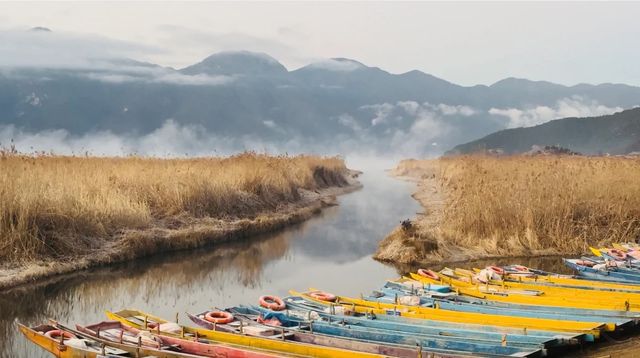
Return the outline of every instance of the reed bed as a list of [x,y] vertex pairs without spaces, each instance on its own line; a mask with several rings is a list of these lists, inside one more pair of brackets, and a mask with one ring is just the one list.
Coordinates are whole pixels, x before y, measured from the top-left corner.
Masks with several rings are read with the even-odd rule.
[[[422,161],[403,161],[394,173],[420,178],[422,184],[417,195],[427,210],[433,209],[431,202],[441,197],[442,203],[435,212],[421,217],[410,230],[396,230],[393,235],[415,248],[405,259],[389,253],[390,242],[383,243],[378,253],[390,261],[420,261],[436,259],[461,259],[538,254],[565,254],[588,252],[588,246],[604,245],[614,242],[638,241],[640,235],[640,159],[629,157],[535,156],[493,157],[489,156],[461,156]],[[429,180],[433,181],[433,186],[424,185]]]
[[72,257],[98,248],[123,230],[142,230],[160,226],[179,225],[183,218],[213,218],[228,220],[251,218],[278,210],[283,205],[297,202],[301,199],[299,189],[314,190],[330,186],[346,185],[346,168],[342,159],[311,156],[274,156],[246,153],[226,158],[164,159],[135,157],[119,158],[73,157],[47,155],[27,156],[12,152],[1,152],[0,157],[0,261],[5,262],[24,262],[36,259]]

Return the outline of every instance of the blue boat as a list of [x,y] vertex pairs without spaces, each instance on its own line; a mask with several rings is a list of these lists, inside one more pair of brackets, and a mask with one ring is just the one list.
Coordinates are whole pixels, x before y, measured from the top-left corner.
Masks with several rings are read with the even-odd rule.
[[637,284],[640,283],[640,272],[636,273],[624,272],[617,268],[611,268],[604,270],[595,269],[578,263],[579,260],[571,259],[563,259],[563,262],[569,267],[575,270],[581,276],[594,280],[606,281],[610,282],[629,283]]
[[243,311],[248,313],[252,311],[262,315],[265,320],[275,318],[283,324],[289,327],[298,325],[299,329],[307,329],[316,333],[352,339],[388,343],[414,347],[418,346],[424,349],[438,349],[472,353],[484,356],[494,356],[541,357],[546,355],[546,351],[542,349],[537,345],[527,344],[521,344],[504,340],[485,341],[464,337],[437,336],[414,333],[408,333],[386,329],[381,329],[351,325],[344,322],[335,321],[331,322],[317,320],[309,321],[279,312],[272,311],[258,307],[235,308],[235,312]]
[[328,313],[324,311],[324,307],[300,297],[290,297],[285,300],[288,309],[304,312],[306,320],[310,320],[314,316],[321,317],[333,321],[342,321],[349,322],[354,325],[361,325],[365,327],[382,328],[410,332],[427,332],[440,335],[470,337],[483,337],[490,340],[507,336],[508,340],[541,344],[546,347],[557,345],[570,345],[575,344],[583,340],[592,341],[593,337],[587,338],[582,334],[565,334],[556,332],[536,330],[525,330],[512,328],[448,322],[408,318],[400,316],[374,315],[348,316]]

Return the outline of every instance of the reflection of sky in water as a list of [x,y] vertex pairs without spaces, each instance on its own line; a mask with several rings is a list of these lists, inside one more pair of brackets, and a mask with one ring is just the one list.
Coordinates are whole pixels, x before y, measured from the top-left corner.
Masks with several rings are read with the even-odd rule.
[[11,324],[14,318],[31,325],[50,317],[69,323],[91,323],[104,319],[103,310],[133,307],[153,312],[172,319],[176,312],[198,311],[217,306],[228,306],[241,303],[255,303],[260,294],[286,295],[289,289],[303,290],[311,286],[343,294],[354,295],[367,292],[379,286],[387,279],[397,276],[396,271],[371,259],[377,244],[400,220],[414,216],[420,207],[410,196],[414,186],[409,183],[390,178],[378,169],[360,177],[365,189],[338,198],[341,206],[325,209],[323,213],[306,222],[278,233],[227,246],[174,253],[133,263],[127,263],[57,278],[56,282],[0,296],[0,357],[48,357],[21,337]]

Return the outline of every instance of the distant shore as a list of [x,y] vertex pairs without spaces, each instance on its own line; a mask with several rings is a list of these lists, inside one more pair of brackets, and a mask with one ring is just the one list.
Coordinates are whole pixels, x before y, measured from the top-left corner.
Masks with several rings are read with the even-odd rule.
[[[109,221],[115,219],[105,214],[95,221],[100,230],[85,228],[82,220],[52,224],[51,220],[61,214],[53,215],[47,212],[47,220],[43,220],[37,210],[31,218],[20,218],[18,214],[27,215],[25,209],[5,208],[12,222],[5,218],[0,224],[0,231],[4,230],[3,248],[13,244],[12,252],[6,251],[0,269],[0,289],[9,289],[53,276],[102,265],[130,260],[156,254],[229,242],[280,229],[305,220],[320,212],[324,207],[336,205],[336,196],[362,188],[357,179],[360,172],[347,169],[341,160],[333,158],[326,159],[315,157],[274,157],[250,155],[211,162],[196,162],[192,159],[179,160],[90,158],[88,173],[103,170],[117,176],[130,171],[132,165],[143,171],[182,171],[185,165],[201,170],[175,179],[175,183],[167,183],[169,191],[192,186],[189,191],[174,197],[170,194],[159,196],[169,201],[193,195],[194,191],[200,195],[214,195],[213,200],[227,199],[212,208],[203,207],[208,201],[195,200],[195,204],[183,198],[181,210],[172,209],[160,213],[160,208],[135,208],[144,213],[151,213],[146,222],[132,222],[130,217],[121,218],[109,228]],[[25,158],[13,157],[9,161],[39,161],[35,165],[42,165],[40,175],[61,167],[59,161],[65,161],[78,176],[79,167],[85,158]],[[108,177],[117,192],[133,196],[131,186],[138,185],[130,182],[138,174],[131,174],[129,178],[121,177]],[[47,191],[56,186],[56,180],[50,177],[31,179],[36,182],[52,180],[40,197],[52,197]],[[10,178],[11,174],[4,174],[0,179],[7,191],[11,180],[27,185],[24,179]],[[31,225],[21,238],[15,224],[21,220]],[[67,218],[75,215],[76,204],[63,209]],[[111,184],[83,182],[87,186],[98,185],[94,190],[102,190]],[[212,193],[210,188],[220,189],[226,185],[240,188]],[[55,205],[61,207],[70,198],[62,194]],[[95,214],[88,209],[83,209],[82,219]],[[45,246],[28,246],[29,240],[37,240]],[[42,199],[36,197],[32,206],[43,207]],[[142,205],[151,205],[146,192]],[[144,184],[145,188],[156,179],[152,177]],[[25,173],[32,175],[33,171],[25,165]],[[244,174],[241,169],[246,167],[249,174]],[[220,172],[236,174],[228,177]],[[24,248],[25,252],[21,255],[16,252]],[[214,176],[220,174],[226,177],[218,179]],[[53,166],[45,161],[57,161]],[[5,160],[0,166],[10,166]],[[139,206],[139,198],[132,202]],[[13,193],[14,199],[22,194]],[[113,193],[109,192],[100,202]],[[212,168],[210,173],[201,173]],[[27,199],[21,198],[23,205]],[[34,233],[40,237],[30,237]],[[64,180],[71,180],[65,175]]]
[[555,255],[573,255],[588,252],[588,247],[637,240],[640,236],[640,184],[636,179],[640,173],[640,159],[617,157],[539,156],[493,157],[480,155],[453,157],[430,160],[403,160],[391,171],[391,175],[416,182],[418,190],[412,195],[422,205],[424,212],[393,230],[379,245],[373,258],[402,268],[472,260],[512,257],[533,257]]

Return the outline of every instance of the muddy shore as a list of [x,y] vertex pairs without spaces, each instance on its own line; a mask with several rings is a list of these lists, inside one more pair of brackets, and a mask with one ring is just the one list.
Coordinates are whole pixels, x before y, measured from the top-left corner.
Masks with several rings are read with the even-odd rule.
[[293,203],[286,202],[279,205],[277,211],[262,213],[253,218],[235,220],[218,219],[206,217],[201,218],[182,216],[178,216],[158,221],[154,227],[142,230],[126,230],[111,240],[97,244],[95,250],[88,254],[61,260],[47,260],[17,264],[8,264],[0,265],[0,290],[7,290],[37,282],[58,275],[94,267],[132,260],[157,254],[225,243],[275,231],[306,220],[317,214],[325,207],[337,205],[336,196],[359,190],[362,186],[357,179],[361,172],[350,170],[344,175],[347,185],[331,186],[313,191],[298,189],[301,199]]

